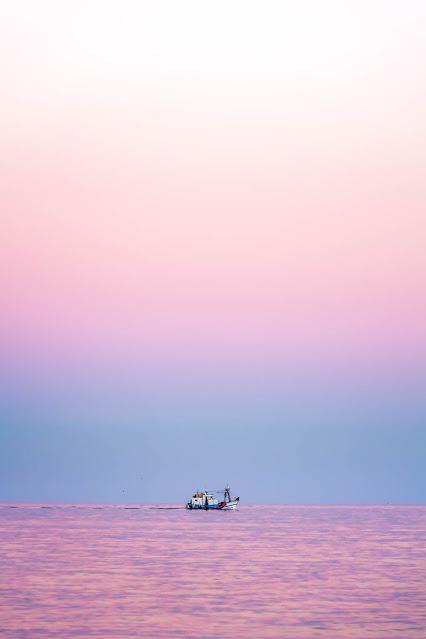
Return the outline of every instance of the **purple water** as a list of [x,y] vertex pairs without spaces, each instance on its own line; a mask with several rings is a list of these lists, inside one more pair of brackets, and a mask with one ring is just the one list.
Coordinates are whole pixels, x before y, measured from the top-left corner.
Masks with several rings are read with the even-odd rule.
[[426,565],[425,550],[426,506],[240,506],[237,511],[188,511],[182,508],[161,509],[153,506],[0,504],[1,571],[0,576],[0,636],[5,639],[99,637],[122,639],[126,637],[241,638],[332,639],[426,638]]

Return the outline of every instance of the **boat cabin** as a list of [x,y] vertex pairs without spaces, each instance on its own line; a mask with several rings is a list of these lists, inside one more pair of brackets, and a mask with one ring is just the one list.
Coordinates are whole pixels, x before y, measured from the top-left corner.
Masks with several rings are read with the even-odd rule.
[[192,508],[202,508],[206,506],[218,506],[218,500],[214,498],[213,494],[206,491],[203,493],[195,493],[190,502]]

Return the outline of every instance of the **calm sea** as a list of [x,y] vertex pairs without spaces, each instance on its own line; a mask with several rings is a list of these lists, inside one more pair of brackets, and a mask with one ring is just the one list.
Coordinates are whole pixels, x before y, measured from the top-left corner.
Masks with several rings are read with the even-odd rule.
[[426,639],[426,567],[425,548],[426,506],[240,506],[236,512],[190,511],[176,507],[104,505],[0,504],[1,561],[0,566],[0,636],[5,639],[57,637],[63,639],[78,637],[222,638],[357,639]]

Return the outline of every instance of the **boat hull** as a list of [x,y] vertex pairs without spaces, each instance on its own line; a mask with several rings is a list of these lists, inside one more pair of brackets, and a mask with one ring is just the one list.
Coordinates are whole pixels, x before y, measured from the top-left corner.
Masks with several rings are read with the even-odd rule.
[[239,497],[234,500],[227,502],[221,502],[217,504],[211,505],[213,504],[197,505],[199,504],[194,505],[190,503],[186,504],[186,509],[201,510],[227,510],[236,509],[239,501]]
[[224,510],[235,509],[236,509],[239,501],[239,498],[236,499],[226,503],[223,507]]

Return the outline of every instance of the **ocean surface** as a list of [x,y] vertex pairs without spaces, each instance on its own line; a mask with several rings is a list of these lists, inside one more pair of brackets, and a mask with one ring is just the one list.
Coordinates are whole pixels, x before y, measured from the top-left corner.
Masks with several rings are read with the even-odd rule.
[[179,506],[117,505],[0,504],[0,636],[5,639],[97,637],[123,639],[127,637],[172,638],[208,638],[363,639],[426,639],[426,506],[241,506],[235,511],[188,511]]

